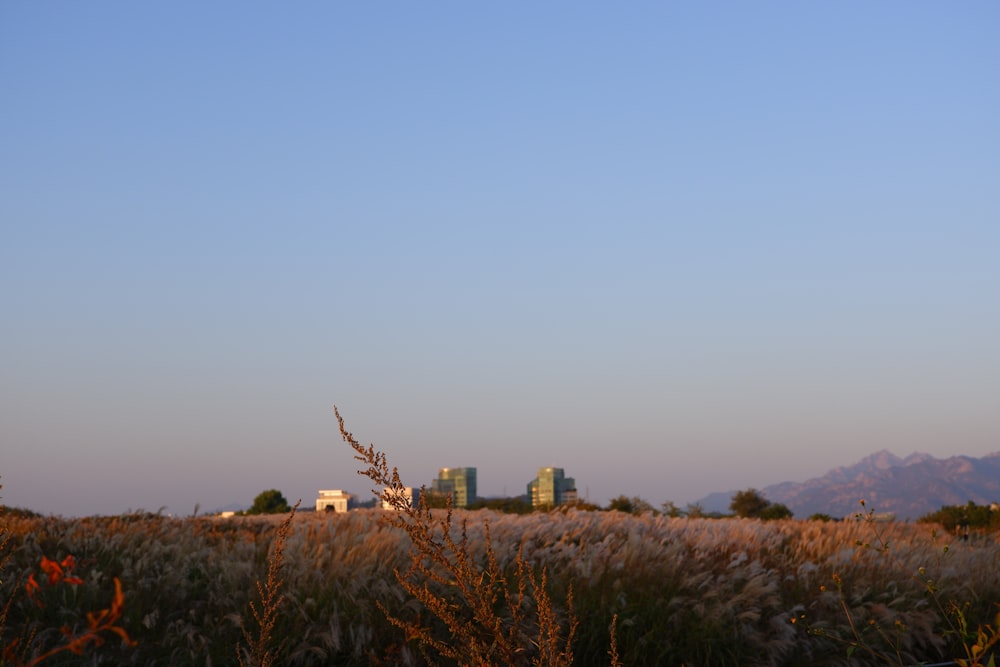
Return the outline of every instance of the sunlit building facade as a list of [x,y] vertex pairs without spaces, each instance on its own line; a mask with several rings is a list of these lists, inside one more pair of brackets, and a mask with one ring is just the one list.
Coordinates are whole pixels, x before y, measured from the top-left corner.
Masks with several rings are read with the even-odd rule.
[[565,477],[563,468],[544,467],[538,469],[538,476],[527,485],[527,494],[531,501],[533,507],[552,507],[560,505],[577,503],[578,497],[574,478]]
[[452,507],[467,508],[477,497],[477,472],[475,467],[464,467],[462,468],[444,468],[440,469],[438,478],[433,480],[430,490],[432,494],[445,495],[450,495],[452,499]]
[[347,512],[350,504],[353,499],[353,495],[340,490],[319,490],[316,502],[316,511],[331,511],[340,513]]

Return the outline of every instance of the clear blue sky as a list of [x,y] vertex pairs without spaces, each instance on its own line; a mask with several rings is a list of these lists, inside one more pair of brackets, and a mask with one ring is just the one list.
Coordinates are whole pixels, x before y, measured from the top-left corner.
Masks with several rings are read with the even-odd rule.
[[520,494],[540,466],[562,466],[594,503],[622,493],[684,504],[715,491],[807,479],[881,449],[978,456],[1000,449],[1000,9],[996,2],[506,3],[7,2],[0,6],[0,491],[6,503],[65,516],[164,507],[179,515],[244,502],[270,487],[311,504],[319,488],[368,489],[338,433],[331,406],[339,405],[355,435],[384,449],[410,485],[428,484],[441,466],[477,466],[481,495]]

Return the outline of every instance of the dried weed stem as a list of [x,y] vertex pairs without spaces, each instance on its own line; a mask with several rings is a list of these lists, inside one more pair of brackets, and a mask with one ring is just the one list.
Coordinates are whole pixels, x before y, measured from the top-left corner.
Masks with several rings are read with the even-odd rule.
[[278,528],[271,554],[269,558],[267,578],[263,585],[259,579],[256,585],[259,598],[259,604],[251,599],[249,606],[251,615],[257,628],[256,634],[252,634],[243,623],[242,632],[246,646],[239,644],[236,648],[237,657],[240,667],[271,667],[275,660],[275,652],[281,648],[272,646],[272,635],[280,606],[284,600],[282,570],[284,562],[284,552],[293,519],[301,502],[300,498]]
[[548,593],[548,574],[546,568],[534,568],[525,557],[522,543],[509,567],[514,571],[510,576],[494,550],[488,522],[484,525],[484,557],[476,558],[468,537],[466,520],[455,526],[451,504],[442,512],[431,511],[423,492],[415,508],[407,497],[397,469],[389,467],[386,455],[371,444],[366,448],[347,430],[339,410],[334,407],[342,438],[355,450],[355,459],[367,467],[357,471],[381,488],[372,491],[395,511],[389,521],[407,533],[412,545],[409,567],[403,572],[396,570],[396,576],[404,590],[445,626],[450,636],[446,642],[427,621],[403,619],[379,604],[389,621],[404,631],[408,640],[416,640],[423,651],[462,664],[515,666],[520,665],[556,666],[569,665],[573,662],[572,645],[578,623],[573,610],[572,588],[568,590],[563,618]]

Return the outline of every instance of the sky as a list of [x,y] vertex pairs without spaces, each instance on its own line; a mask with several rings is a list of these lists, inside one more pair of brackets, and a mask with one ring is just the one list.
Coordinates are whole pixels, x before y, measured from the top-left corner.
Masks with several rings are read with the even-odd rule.
[[521,494],[540,466],[562,467],[592,503],[623,494],[682,505],[714,492],[809,479],[878,451],[982,456],[1000,447],[1000,4],[909,2],[554,3],[7,2],[0,5],[0,476],[2,503],[67,516],[160,510],[179,515],[250,503],[271,487],[311,507],[320,488],[369,493],[332,414],[337,404],[354,436],[383,450],[409,486],[429,485],[440,467],[476,466],[481,496]]

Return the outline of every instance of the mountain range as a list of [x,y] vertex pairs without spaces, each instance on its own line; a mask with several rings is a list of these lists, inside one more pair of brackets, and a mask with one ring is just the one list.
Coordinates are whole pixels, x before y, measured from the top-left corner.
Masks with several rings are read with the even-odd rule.
[[[917,453],[901,458],[886,450],[881,450],[852,465],[831,470],[823,476],[802,482],[785,482],[759,489],[769,501],[786,505],[798,519],[820,513],[836,518],[854,515],[864,510],[858,500],[865,499],[867,508],[880,513],[894,514],[898,520],[916,519],[947,505],[963,505],[970,501],[980,505],[1000,502],[1000,451],[981,457],[957,456],[940,459],[924,453]],[[712,493],[698,502],[706,512],[729,513],[729,504],[735,491]]]

